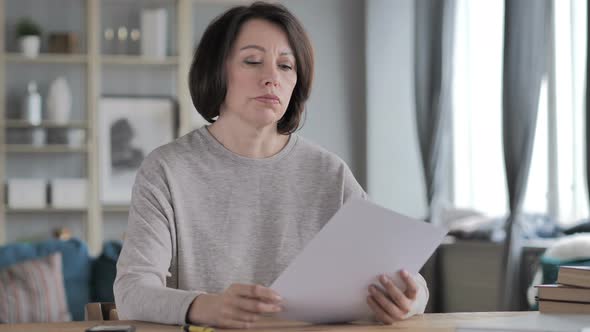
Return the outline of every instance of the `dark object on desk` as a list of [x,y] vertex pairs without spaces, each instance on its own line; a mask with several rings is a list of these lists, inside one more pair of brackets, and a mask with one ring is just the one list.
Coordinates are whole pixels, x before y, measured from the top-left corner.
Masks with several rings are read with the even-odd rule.
[[85,332],[134,332],[136,328],[132,325],[98,325],[86,329]]
[[53,33],[49,34],[48,41],[48,49],[50,53],[74,53],[78,52],[78,37],[76,33],[68,32],[62,33]]

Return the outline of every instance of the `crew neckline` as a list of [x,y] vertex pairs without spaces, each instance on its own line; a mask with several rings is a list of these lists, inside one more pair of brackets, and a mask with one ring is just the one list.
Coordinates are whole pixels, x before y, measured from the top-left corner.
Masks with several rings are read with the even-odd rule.
[[290,134],[287,144],[277,153],[272,156],[265,158],[253,158],[242,156],[233,152],[227,148],[212,135],[208,128],[209,124],[198,129],[198,131],[215,151],[221,155],[229,158],[237,162],[254,165],[265,165],[274,163],[286,157],[292,150],[298,139],[298,135],[294,134]]

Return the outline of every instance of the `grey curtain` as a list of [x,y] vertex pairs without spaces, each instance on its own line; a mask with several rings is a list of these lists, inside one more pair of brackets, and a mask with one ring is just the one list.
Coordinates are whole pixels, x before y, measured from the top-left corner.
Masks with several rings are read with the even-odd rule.
[[520,291],[520,261],[522,245],[522,229],[519,220],[529,172],[535,132],[541,81],[546,71],[546,61],[550,4],[550,0],[505,0],[504,66],[503,71],[503,143],[510,212],[506,225],[506,238],[503,249],[503,262],[504,270],[502,275],[499,295],[501,310],[517,310]]
[[437,213],[442,193],[445,189],[442,182],[446,173],[450,148],[450,133],[451,99],[453,44],[454,40],[455,0],[417,0],[415,4],[415,83],[415,99],[417,128],[427,193],[427,198],[430,211],[429,216],[430,222],[437,223],[438,219]]
[[[438,213],[442,195],[445,190],[443,180],[448,168],[450,150],[452,61],[454,34],[455,6],[455,0],[417,0],[415,4],[414,75],[415,83],[415,110],[420,148],[427,193],[427,199],[429,206],[429,221],[438,225],[439,217]],[[441,273],[440,260],[436,251],[421,272],[430,283],[430,300],[427,308],[427,312],[439,312],[443,310],[442,305]]]
[[586,171],[587,191],[590,195],[590,80],[590,15],[590,0],[588,0],[587,3],[587,52],[586,67],[585,88],[586,92],[585,97],[586,123]]

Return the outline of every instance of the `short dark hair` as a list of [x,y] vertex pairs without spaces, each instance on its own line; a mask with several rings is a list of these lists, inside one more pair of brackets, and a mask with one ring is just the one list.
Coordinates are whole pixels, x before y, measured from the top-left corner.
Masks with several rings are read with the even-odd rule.
[[286,111],[277,124],[278,132],[282,134],[291,134],[299,128],[301,118],[305,108],[305,104],[310,94],[313,79],[314,65],[313,49],[307,34],[298,19],[282,5],[256,2],[248,6],[233,7],[210,23],[202,37],[193,59],[189,74],[189,88],[194,106],[207,122],[213,123],[219,114],[220,108],[225,99],[227,91],[227,78],[225,64],[243,24],[252,19],[262,19],[280,26],[286,33],[295,58],[296,64],[297,81]]

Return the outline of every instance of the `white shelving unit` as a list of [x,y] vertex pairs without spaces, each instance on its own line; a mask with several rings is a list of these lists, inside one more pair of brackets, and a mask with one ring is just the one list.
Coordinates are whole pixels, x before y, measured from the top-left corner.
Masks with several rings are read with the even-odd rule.
[[87,63],[88,59],[85,55],[71,54],[41,54],[37,57],[32,59],[19,54],[11,53],[5,53],[5,59],[8,63],[43,64],[83,64]]
[[[86,214],[84,221],[85,238],[92,254],[100,252],[103,240],[103,224],[104,214],[113,213],[128,213],[129,206],[102,206],[100,199],[99,159],[98,146],[99,142],[97,116],[99,98],[101,94],[101,78],[103,66],[124,66],[136,68],[171,68],[177,72],[176,93],[175,97],[179,105],[180,115],[179,136],[195,129],[191,120],[193,109],[186,80],[191,63],[194,42],[192,32],[193,28],[192,13],[194,4],[213,4],[226,5],[249,4],[252,0],[175,0],[176,18],[175,32],[177,49],[175,54],[162,59],[153,59],[132,55],[111,55],[101,54],[101,17],[109,13],[101,13],[102,0],[82,0],[86,8],[86,54],[41,54],[32,60],[17,53],[6,52],[5,29],[6,2],[15,0],[0,0],[0,185],[6,183],[6,161],[11,155],[20,153],[33,154],[41,159],[44,155],[56,153],[78,153],[85,154],[87,167],[86,172],[88,179],[88,205],[86,209],[7,209],[5,205],[4,190],[0,190],[0,246],[13,239],[6,239],[6,225],[10,222],[8,217],[15,214],[46,214],[75,213]],[[44,122],[38,126],[32,126],[21,120],[6,120],[6,83],[10,78],[6,77],[6,67],[13,64],[48,65],[55,64],[84,66],[86,74],[86,121],[73,121],[66,125]],[[6,144],[6,129],[37,128],[78,128],[85,129],[87,133],[87,145],[75,148],[59,145],[49,145],[38,147],[28,145]],[[143,0],[136,0],[139,4]]]
[[174,66],[178,65],[178,57],[174,56],[170,56],[163,59],[158,59],[146,58],[137,56],[121,55],[111,55],[107,56],[102,56],[101,63],[105,65],[140,65],[163,66]]
[[84,153],[88,151],[88,147],[72,147],[65,145],[59,145],[53,144],[42,147],[38,147],[22,144],[4,144],[5,152],[8,153]]
[[5,128],[47,128],[73,128],[86,129],[90,126],[85,122],[79,121],[72,121],[66,124],[59,124],[47,121],[43,121],[40,125],[32,125],[26,121],[22,120],[5,120],[3,124]]

